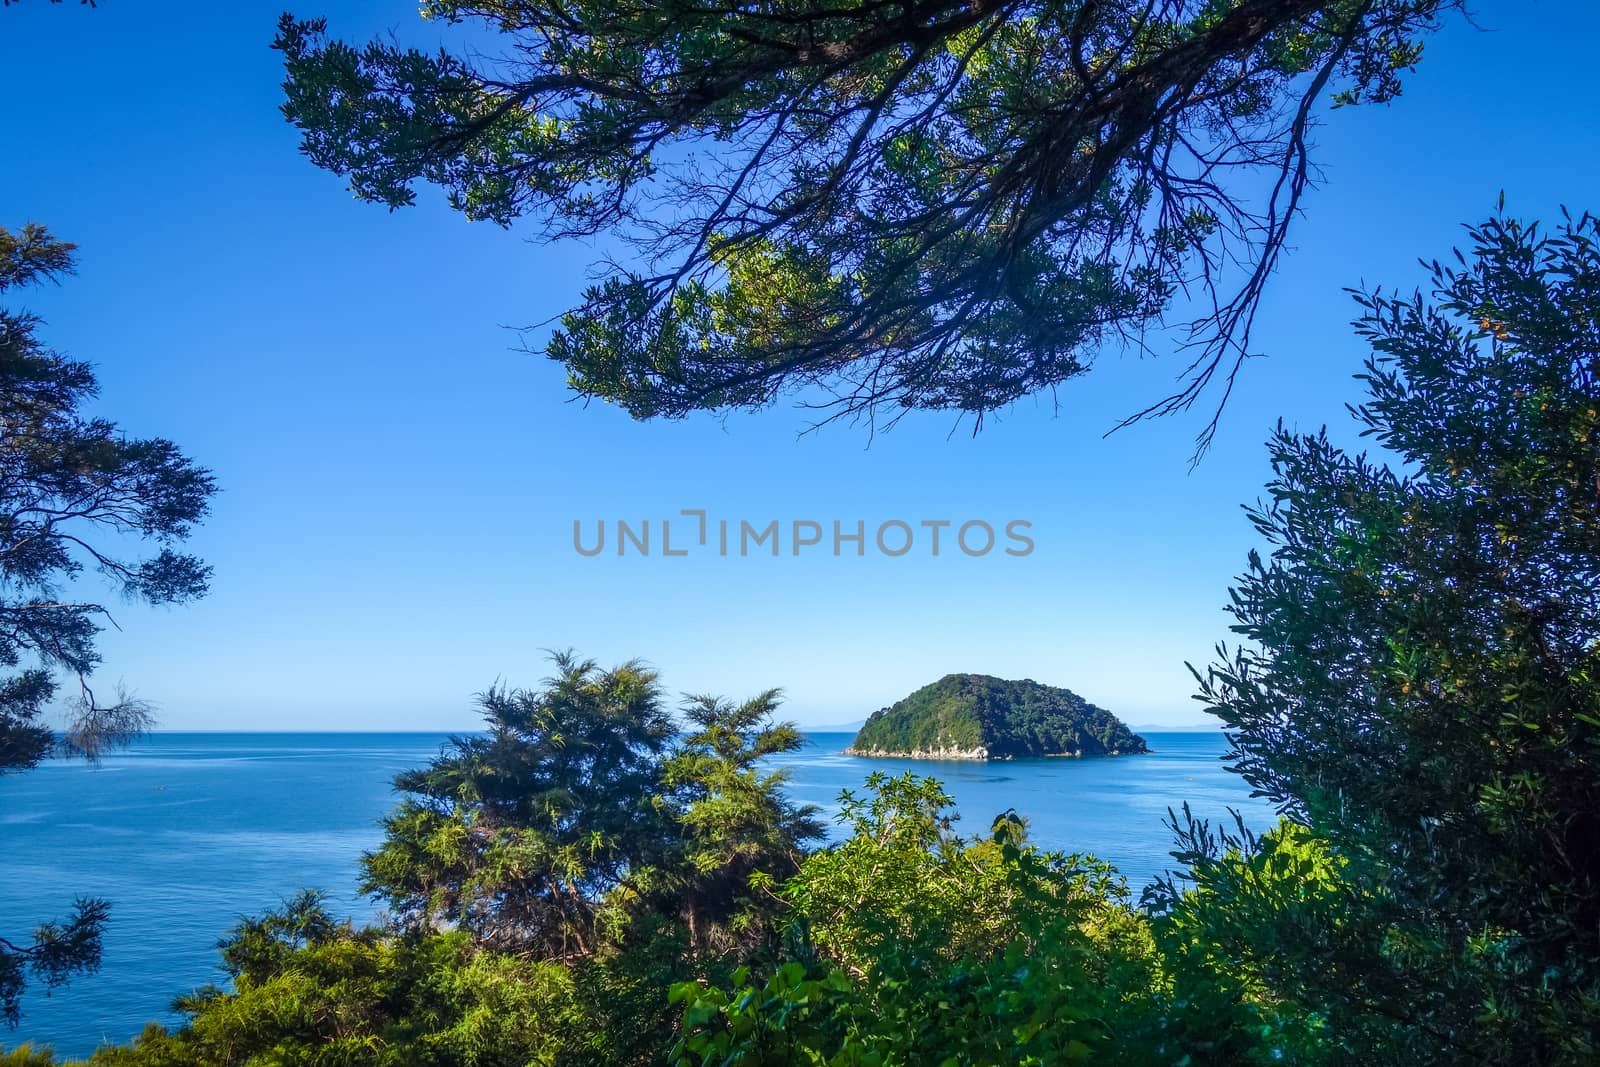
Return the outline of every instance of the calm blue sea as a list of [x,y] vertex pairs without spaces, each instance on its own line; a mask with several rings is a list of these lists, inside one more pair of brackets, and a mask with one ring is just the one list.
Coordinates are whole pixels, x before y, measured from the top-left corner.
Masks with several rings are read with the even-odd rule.
[[[52,762],[25,774],[0,777],[0,844],[7,878],[0,900],[0,936],[24,932],[41,919],[60,914],[79,894],[106,898],[114,905],[103,970],[50,995],[29,994],[22,1028],[9,1036],[0,1028],[0,1046],[28,1039],[80,1056],[102,1041],[126,1041],[149,1020],[177,1021],[169,1006],[175,995],[222,979],[213,950],[218,939],[240,916],[260,912],[306,886],[324,889],[335,906],[356,918],[374,915],[376,906],[354,894],[359,855],[379,841],[378,819],[395,803],[389,784],[395,774],[432,758],[447,737],[433,734],[153,734],[95,770],[76,762]],[[941,778],[955,798],[967,833],[984,831],[995,814],[1013,806],[1030,820],[1034,838],[1047,847],[1093,852],[1116,863],[1136,890],[1167,865],[1170,842],[1161,817],[1186,800],[1202,815],[1222,816],[1229,805],[1242,808],[1251,824],[1264,827],[1272,816],[1219,762],[1225,743],[1219,732],[1148,734],[1154,755],[1108,759],[1056,759],[989,764],[859,759],[838,754],[853,738],[848,734],[812,734],[806,749],[786,757],[795,797],[833,812],[841,789],[858,788],[871,770],[912,771]]]

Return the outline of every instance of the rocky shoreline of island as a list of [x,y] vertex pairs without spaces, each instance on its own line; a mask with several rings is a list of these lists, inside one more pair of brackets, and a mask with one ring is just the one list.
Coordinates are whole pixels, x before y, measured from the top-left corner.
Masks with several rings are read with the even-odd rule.
[[991,754],[988,749],[981,747],[970,749],[938,749],[903,751],[895,751],[859,748],[851,746],[839,751],[843,755],[865,758],[965,761],[1007,761],[1021,758],[1068,759],[1091,758],[1095,756],[1119,756],[1141,754],[1149,754],[1152,750],[1147,746],[1141,749],[1126,752],[1114,749],[1099,753],[1087,754],[1081,751],[1041,752],[1022,755],[1010,754]]

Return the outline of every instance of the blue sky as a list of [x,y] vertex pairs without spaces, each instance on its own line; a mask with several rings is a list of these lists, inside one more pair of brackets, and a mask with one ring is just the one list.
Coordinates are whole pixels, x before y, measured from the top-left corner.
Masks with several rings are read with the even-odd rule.
[[[1334,113],[1317,136],[1324,173],[1262,312],[1256,348],[1209,458],[1191,474],[1186,463],[1199,415],[1100,436],[1116,419],[1169,390],[1177,362],[1109,356],[1054,398],[1023,402],[974,438],[939,415],[910,420],[872,440],[844,425],[805,436],[806,413],[784,406],[759,414],[642,425],[607,407],[570,404],[559,366],[519,352],[509,327],[548,319],[581,291],[593,250],[463,221],[425,191],[418,208],[393,214],[352,201],[338,178],[310,167],[276,110],[281,72],[269,44],[282,3],[49,5],[35,0],[0,10],[0,108],[11,156],[0,170],[0,223],[40,221],[81,246],[81,274],[62,288],[29,294],[53,345],[99,366],[102,410],[134,433],[167,435],[216,472],[224,491],[193,544],[217,569],[211,597],[179,610],[118,606],[102,673],[156,702],[167,729],[457,729],[476,723],[469,696],[497,679],[533,685],[547,673],[543,649],[573,647],[604,662],[643,656],[675,691],[745,693],[781,685],[802,724],[852,720],[949,671],[978,671],[1065,685],[1137,724],[1198,720],[1185,660],[1204,662],[1227,628],[1221,605],[1253,539],[1238,505],[1255,498],[1268,472],[1262,443],[1275,419],[1357,441],[1345,412],[1363,352],[1349,330],[1348,284],[1418,285],[1417,257],[1443,255],[1505,189],[1512,212],[1549,217],[1560,203],[1588,210],[1600,161],[1589,65],[1600,50],[1600,23],[1587,0],[1478,0],[1475,29],[1455,18],[1395,105]],[[1031,555],[755,558],[580,557],[571,549],[572,520],[656,519],[695,507],[748,520],[1028,519],[1037,546]],[[295,13],[328,15],[333,32],[359,40],[391,29],[418,41],[432,34],[403,2],[325,0]]]

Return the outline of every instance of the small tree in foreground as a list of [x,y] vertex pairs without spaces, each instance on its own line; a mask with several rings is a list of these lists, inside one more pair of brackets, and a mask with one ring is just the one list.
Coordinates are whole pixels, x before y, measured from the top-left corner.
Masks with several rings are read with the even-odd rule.
[[[152,604],[178,604],[205,594],[210,568],[174,548],[205,513],[215,483],[167,440],[127,438],[113,423],[80,412],[98,391],[92,368],[53,351],[36,335],[41,320],[26,311],[0,307],[0,671],[13,672],[0,677],[0,774],[26,770],[58,748],[92,757],[138,733],[149,723],[149,706],[122,694],[106,701],[89,683],[100,659],[94,642],[110,612],[102,603],[79,598],[76,580],[86,569],[96,570],[126,598]],[[67,921],[43,923],[28,939],[0,939],[0,1016],[14,1026],[28,973],[51,987],[98,965],[106,903],[80,899]],[[0,227],[0,296],[32,283],[55,281],[72,272],[75,246],[56,239],[42,226],[27,225],[18,234]],[[61,739],[46,718],[63,674],[74,680],[73,717]],[[122,554],[142,542],[157,548],[141,558]]]
[[1206,676],[1202,697],[1229,728],[1235,764],[1252,786],[1322,836],[1354,890],[1342,924],[1365,923],[1373,961],[1364,975],[1329,980],[1327,957],[1305,947],[1299,978],[1329,1004],[1361,997],[1368,1017],[1385,1017],[1423,1059],[1469,1056],[1480,1062],[1595,1062],[1600,1036],[1600,223],[1587,214],[1549,232],[1499,216],[1470,230],[1471,250],[1450,265],[1434,263],[1431,298],[1357,295],[1366,310],[1357,325],[1375,352],[1366,367],[1367,401],[1353,410],[1367,434],[1397,458],[1398,469],[1339,449],[1323,434],[1276,433],[1269,498],[1249,513],[1272,551],[1253,557],[1231,606],[1246,643]]
[[386,841],[366,859],[366,888],[388,899],[403,925],[417,931],[460,926],[485,946],[576,960],[644,935],[631,924],[682,920],[690,949],[737,953],[770,935],[771,895],[752,886],[752,879],[783,880],[797,868],[805,843],[821,834],[811,808],[792,804],[781,792],[785,774],[759,767],[760,760],[796,749],[803,741],[792,725],[774,721],[778,690],[739,704],[712,697],[690,698],[684,707],[693,731],[680,737],[655,672],[635,661],[607,670],[565,652],[554,656],[556,673],[541,690],[492,689],[479,699],[490,727],[487,736],[457,737],[431,766],[400,775],[395,784],[407,797],[386,823]]
[[366,889],[387,898],[405,925],[424,930],[456,925],[473,933],[483,944],[558,957],[584,956],[594,951],[596,918],[622,883],[665,849],[667,819],[651,801],[657,785],[659,763],[676,732],[655,673],[634,662],[603,671],[594,663],[561,653],[555,657],[556,673],[541,691],[493,688],[478,698],[489,727],[487,735],[458,737],[430,766],[400,775],[394,784],[406,796],[399,809],[385,821],[386,837],[379,849],[366,857]]

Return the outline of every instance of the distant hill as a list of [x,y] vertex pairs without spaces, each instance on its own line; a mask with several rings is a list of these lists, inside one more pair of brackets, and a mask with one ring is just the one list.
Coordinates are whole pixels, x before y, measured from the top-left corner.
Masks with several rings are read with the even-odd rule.
[[1038,756],[1120,755],[1149,752],[1146,742],[1108,711],[1092,705],[1070,691],[1027,680],[1016,681],[975,674],[952,674],[873,714],[862,727],[847,753],[863,756],[993,760]]

